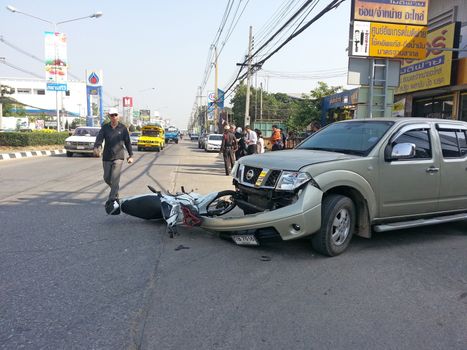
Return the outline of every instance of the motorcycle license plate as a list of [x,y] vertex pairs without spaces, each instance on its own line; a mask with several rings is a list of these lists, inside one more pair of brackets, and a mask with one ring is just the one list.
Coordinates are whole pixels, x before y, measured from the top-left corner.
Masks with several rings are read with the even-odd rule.
[[255,246],[259,246],[259,242],[257,240],[254,235],[232,235],[232,238],[234,242],[238,245],[244,245]]

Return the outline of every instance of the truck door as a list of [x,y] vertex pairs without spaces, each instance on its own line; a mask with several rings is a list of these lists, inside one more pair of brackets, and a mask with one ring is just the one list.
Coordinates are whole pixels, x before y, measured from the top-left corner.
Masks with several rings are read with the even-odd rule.
[[409,159],[393,160],[386,160],[383,155],[380,160],[381,165],[380,168],[380,205],[382,217],[400,217],[433,212],[437,211],[439,193],[440,175],[439,167],[440,169],[439,158],[432,148],[433,131],[428,123],[421,123],[402,127],[397,131],[390,140],[388,147],[390,151],[393,146],[399,143],[413,143],[416,147],[416,153],[414,157]]
[[440,211],[449,210],[449,211],[467,209],[467,130],[463,126],[451,124],[447,123],[438,123],[436,126],[438,132],[441,148],[441,178],[439,208]]

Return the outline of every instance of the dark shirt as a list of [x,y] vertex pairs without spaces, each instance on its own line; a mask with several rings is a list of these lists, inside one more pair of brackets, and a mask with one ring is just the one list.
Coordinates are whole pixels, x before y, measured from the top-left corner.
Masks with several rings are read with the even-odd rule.
[[237,147],[237,142],[235,136],[231,131],[224,133],[223,136],[221,146],[221,152],[232,151],[236,149]]
[[128,131],[124,124],[120,123],[114,128],[112,128],[110,123],[103,125],[98,134],[93,148],[97,148],[102,146],[103,141],[105,141],[104,145],[103,156],[103,161],[110,161],[118,159],[125,159],[124,150],[124,145],[130,157],[133,155],[131,143]]

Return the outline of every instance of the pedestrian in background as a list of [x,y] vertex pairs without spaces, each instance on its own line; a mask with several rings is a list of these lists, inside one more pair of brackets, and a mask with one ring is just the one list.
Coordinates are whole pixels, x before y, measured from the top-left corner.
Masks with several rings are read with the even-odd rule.
[[245,141],[247,149],[247,154],[249,155],[257,153],[257,135],[255,131],[251,130],[250,126],[248,125],[246,126],[245,127]]
[[245,139],[241,127],[239,127],[236,129],[235,136],[237,143],[237,149],[235,153],[236,159],[237,160],[246,155],[246,148]]
[[103,177],[106,184],[110,187],[110,191],[106,205],[106,210],[110,215],[119,209],[119,185],[122,165],[125,158],[124,149],[126,149],[129,155],[127,159],[128,164],[133,163],[133,153],[128,130],[125,125],[119,122],[118,110],[115,108],[109,108],[110,123],[104,124],[101,128],[96,138],[94,146],[94,154],[98,155],[104,141],[104,149],[102,153],[103,167],[104,172]]
[[312,124],[311,129],[312,134],[313,134],[318,131],[320,130],[321,126],[319,122],[318,121],[314,121]]
[[225,170],[226,175],[230,175],[231,169],[233,168],[235,161],[235,151],[237,148],[237,141],[235,136],[230,130],[229,125],[224,125],[224,131],[220,151],[222,153],[224,162]]
[[280,129],[276,126],[278,125],[273,125],[272,128],[273,133],[272,134],[271,139],[272,147],[272,151],[276,151],[284,149],[283,148],[282,138]]
[[255,129],[255,131],[257,135],[257,153],[261,154],[264,153],[264,138],[262,137],[262,133],[259,129]]

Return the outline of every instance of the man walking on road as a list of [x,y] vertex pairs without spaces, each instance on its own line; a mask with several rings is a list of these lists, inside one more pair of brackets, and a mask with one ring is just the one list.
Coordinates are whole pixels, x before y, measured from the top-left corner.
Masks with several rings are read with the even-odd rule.
[[94,145],[94,152],[97,156],[104,140],[103,160],[104,180],[110,188],[108,200],[106,203],[106,210],[110,215],[117,211],[119,207],[119,184],[122,165],[125,157],[124,152],[125,147],[129,155],[127,159],[128,164],[133,163],[133,153],[128,130],[125,125],[119,122],[118,110],[115,108],[109,108],[110,123],[104,124],[100,130]]
[[225,124],[224,129],[223,137],[221,145],[220,152],[223,156],[226,175],[230,175],[230,172],[235,162],[235,152],[237,148],[237,141],[235,135],[230,131],[230,127]]

